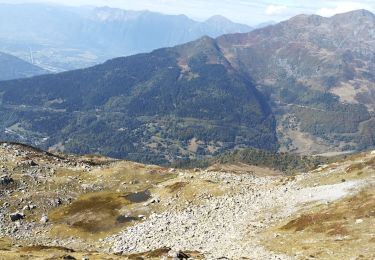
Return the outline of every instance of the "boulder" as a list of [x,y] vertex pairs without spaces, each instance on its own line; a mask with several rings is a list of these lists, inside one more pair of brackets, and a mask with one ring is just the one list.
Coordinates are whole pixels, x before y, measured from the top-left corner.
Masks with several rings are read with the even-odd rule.
[[76,258],[70,255],[64,255],[62,258],[62,259],[67,260],[76,260]]
[[178,258],[176,259],[189,259],[190,257],[190,256],[181,251],[178,252],[176,257]]
[[31,160],[27,163],[31,166],[38,166],[38,165],[35,161]]
[[25,215],[23,213],[15,212],[17,213],[13,213],[9,215],[11,221],[14,222],[19,220],[24,219]]
[[40,223],[44,224],[48,222],[49,220],[47,215],[43,215],[40,220]]
[[14,180],[10,177],[6,175],[2,175],[0,178],[0,185],[5,186],[9,185],[15,182],[14,181]]

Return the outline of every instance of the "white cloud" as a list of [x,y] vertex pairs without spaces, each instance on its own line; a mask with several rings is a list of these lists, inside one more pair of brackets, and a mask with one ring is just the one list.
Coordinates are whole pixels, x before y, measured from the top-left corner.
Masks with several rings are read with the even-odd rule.
[[268,5],[265,11],[266,16],[267,15],[272,15],[270,16],[277,15],[281,15],[285,13],[289,9],[285,6],[281,5]]
[[372,11],[372,7],[367,4],[358,2],[339,2],[335,7],[329,8],[322,8],[317,11],[317,14],[322,16],[329,17],[339,13],[343,13],[355,10],[362,9],[366,9],[370,11]]

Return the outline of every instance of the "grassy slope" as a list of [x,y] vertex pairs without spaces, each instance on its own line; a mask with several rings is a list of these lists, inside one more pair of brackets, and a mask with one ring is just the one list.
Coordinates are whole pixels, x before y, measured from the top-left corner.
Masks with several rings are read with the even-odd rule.
[[317,167],[318,165],[330,162],[336,160],[336,158],[328,158],[316,156],[315,157],[309,156],[303,156],[286,153],[278,153],[254,149],[243,149],[225,153],[211,158],[196,160],[181,161],[172,165],[179,168],[205,168],[217,164],[236,164],[240,163],[257,166],[264,167],[290,174],[291,173],[301,172],[311,170]]
[[310,187],[322,185],[330,185],[348,181],[366,181],[367,184],[361,190],[354,190],[351,195],[328,204],[314,203],[307,205],[303,205],[302,209],[296,214],[284,220],[263,232],[262,239],[264,245],[270,250],[296,257],[299,259],[314,258],[319,259],[374,259],[375,255],[374,245],[375,241],[375,204],[374,179],[375,160],[373,155],[364,153],[350,156],[339,163],[335,163],[321,167],[310,173],[309,178],[301,182],[302,186]]

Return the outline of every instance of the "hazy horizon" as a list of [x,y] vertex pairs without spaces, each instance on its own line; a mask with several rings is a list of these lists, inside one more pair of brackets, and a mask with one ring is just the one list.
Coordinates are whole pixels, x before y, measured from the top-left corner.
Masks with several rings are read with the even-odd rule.
[[68,6],[105,6],[127,10],[145,10],[167,14],[176,15],[183,14],[188,16],[193,19],[200,21],[205,20],[215,15],[222,15],[235,22],[247,24],[251,26],[257,25],[261,23],[272,21],[278,22],[299,14],[315,14],[323,16],[329,16],[358,9],[365,9],[374,12],[375,8],[375,2],[371,0],[354,0],[350,1],[328,0],[318,0],[313,2],[305,0],[299,1],[292,0],[280,1],[268,1],[264,0],[258,1],[239,0],[233,1],[226,0],[218,2],[211,0],[192,0],[188,2],[180,0],[140,0],[136,2],[125,0],[63,0],[42,0],[38,1],[34,0],[1,0],[0,3],[16,4],[29,3],[43,3],[56,4]]

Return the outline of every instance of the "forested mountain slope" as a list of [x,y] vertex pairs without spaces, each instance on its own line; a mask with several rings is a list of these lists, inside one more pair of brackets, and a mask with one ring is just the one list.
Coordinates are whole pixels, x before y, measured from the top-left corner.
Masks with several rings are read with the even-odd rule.
[[136,160],[163,163],[174,159],[213,153],[237,147],[251,146],[268,149],[276,149],[275,120],[267,103],[248,78],[234,70],[222,55],[214,40],[208,37],[176,48],[158,50],[151,53],[116,59],[92,68],[23,80],[0,82],[0,89],[2,93],[1,108],[1,137],[8,140],[13,139],[27,141],[46,148],[53,146],[72,152],[83,153],[99,153]]
[[360,10],[327,18],[312,16],[297,16],[285,22],[244,34],[227,35],[214,39],[207,37],[183,45],[158,50],[151,53],[115,59],[95,67],[52,75],[0,83],[1,103],[0,137],[4,139],[24,141],[46,148],[52,148],[81,153],[97,153],[146,162],[160,163],[215,154],[236,148],[252,147],[270,150],[292,151],[304,154],[312,154],[365,149],[375,145],[373,109],[375,51],[375,19],[373,13]]

